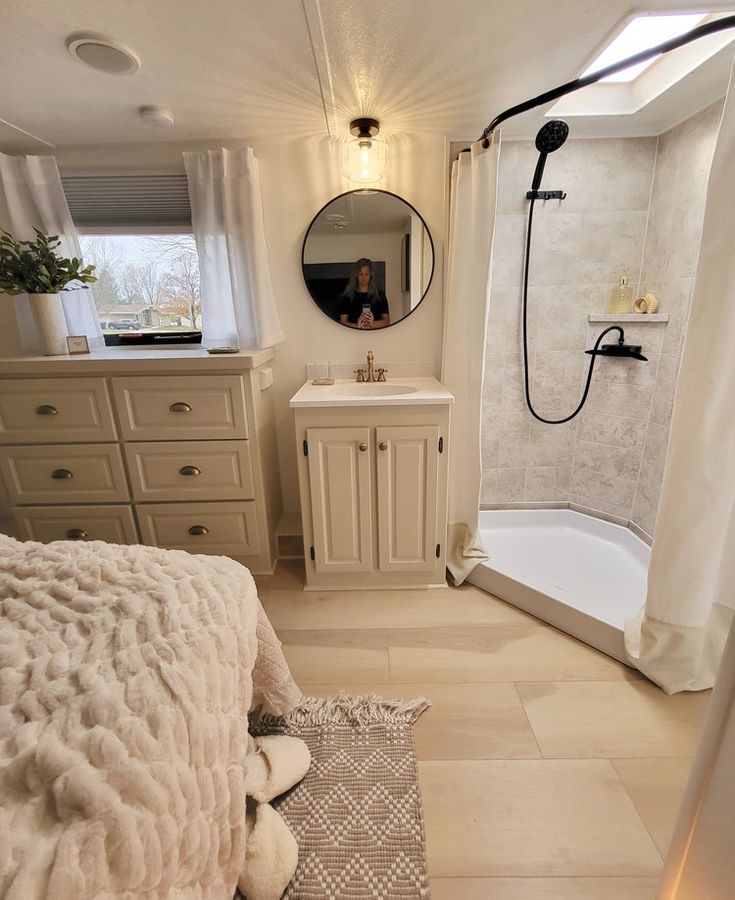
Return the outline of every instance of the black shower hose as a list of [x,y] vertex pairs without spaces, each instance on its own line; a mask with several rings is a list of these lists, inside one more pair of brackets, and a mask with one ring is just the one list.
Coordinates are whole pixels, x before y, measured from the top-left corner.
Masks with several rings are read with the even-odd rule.
[[563,424],[575,418],[582,409],[587,399],[591,384],[596,357],[596,352],[603,338],[612,331],[618,331],[621,342],[624,338],[623,329],[619,326],[613,325],[604,330],[598,337],[595,343],[591,357],[586,381],[582,397],[576,409],[569,415],[560,419],[547,419],[537,413],[533,406],[530,394],[530,381],[528,357],[528,317],[527,313],[531,239],[535,198],[531,198],[529,208],[524,268],[523,291],[523,344],[525,397],[528,408],[532,415],[539,421],[546,424]]

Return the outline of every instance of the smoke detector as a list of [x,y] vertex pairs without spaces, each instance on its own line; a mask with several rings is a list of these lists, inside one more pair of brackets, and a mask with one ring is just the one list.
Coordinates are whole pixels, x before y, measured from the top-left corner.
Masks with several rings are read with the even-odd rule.
[[67,49],[74,58],[87,66],[105,74],[114,75],[125,75],[132,74],[140,68],[140,61],[137,55],[129,48],[107,36],[95,33],[77,33],[69,36],[66,42]]
[[144,106],[139,108],[139,114],[142,120],[147,124],[156,127],[173,127],[175,123],[174,115],[172,111],[158,106]]

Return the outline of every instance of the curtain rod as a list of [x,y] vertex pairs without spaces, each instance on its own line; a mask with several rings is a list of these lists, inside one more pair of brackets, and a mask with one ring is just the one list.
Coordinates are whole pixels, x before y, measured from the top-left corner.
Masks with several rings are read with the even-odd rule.
[[489,145],[489,137],[498,125],[512,117],[552,101],[589,85],[638,63],[649,60],[653,57],[678,48],[705,36],[735,27],[735,14],[700,25],[684,34],[610,65],[590,75],[578,78],[552,89],[524,102],[509,108],[499,114],[486,127],[479,138],[486,149]]

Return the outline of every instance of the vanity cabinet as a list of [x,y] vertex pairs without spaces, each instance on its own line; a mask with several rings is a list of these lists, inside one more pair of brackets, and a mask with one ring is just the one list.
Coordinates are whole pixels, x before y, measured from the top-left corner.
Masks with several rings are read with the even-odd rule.
[[295,408],[300,491],[306,560],[307,589],[339,589],[402,588],[445,585],[447,501],[447,468],[449,448],[449,402],[439,405]]
[[242,352],[228,356],[211,356],[203,350],[169,350],[158,351],[110,350],[83,357],[49,357],[0,360],[0,476],[6,529],[27,540],[103,540],[116,543],[139,543],[200,553],[233,556],[257,574],[272,573],[277,555],[275,532],[281,508],[270,372],[262,369],[273,357],[273,351]]

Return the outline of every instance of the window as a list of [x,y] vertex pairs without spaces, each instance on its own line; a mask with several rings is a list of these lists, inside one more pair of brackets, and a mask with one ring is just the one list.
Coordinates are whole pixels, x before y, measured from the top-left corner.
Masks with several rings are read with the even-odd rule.
[[125,334],[139,333],[162,336],[201,331],[201,307],[198,260],[193,235],[183,233],[143,234],[109,234],[87,233],[79,235],[84,262],[94,264],[97,281],[93,286],[94,297],[101,326],[107,343],[117,343],[121,341],[107,341],[108,336],[120,337]]
[[130,344],[172,342],[199,342],[201,338],[201,305],[198,257],[191,229],[191,218],[186,177],[182,175],[87,175],[62,177],[72,217],[77,227],[84,261],[95,265],[96,282],[93,286],[94,299],[106,344]]

